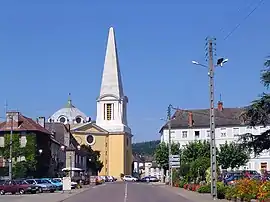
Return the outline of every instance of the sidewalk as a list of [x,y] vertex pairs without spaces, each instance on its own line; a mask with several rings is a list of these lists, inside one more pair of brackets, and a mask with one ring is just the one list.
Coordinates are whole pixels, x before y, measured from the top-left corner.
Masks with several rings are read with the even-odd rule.
[[[210,194],[200,194],[196,192],[186,190],[182,188],[176,187],[171,187],[167,185],[164,185],[163,188],[165,188],[165,189],[175,193],[185,198],[195,202],[208,202],[213,201],[213,200]],[[222,199],[217,199],[217,201],[222,202],[228,202],[228,200]]]
[[63,192],[49,193],[36,194],[22,195],[5,195],[0,197],[0,202],[42,202],[62,202],[68,198],[69,198],[93,188],[93,187],[88,186],[80,189],[71,190],[73,191],[69,192],[69,191],[62,193]]

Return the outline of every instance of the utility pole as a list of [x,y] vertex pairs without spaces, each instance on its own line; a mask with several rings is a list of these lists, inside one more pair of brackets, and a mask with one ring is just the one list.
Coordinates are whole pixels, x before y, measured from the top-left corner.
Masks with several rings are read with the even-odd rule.
[[13,140],[12,142],[13,138],[13,116],[11,115],[10,114],[9,118],[11,122],[10,136],[9,147],[10,145],[9,150],[10,148],[9,155],[9,179],[12,180],[12,150]]
[[168,133],[169,138],[168,136],[169,140],[168,146],[169,152],[169,160],[168,158],[169,166],[169,177],[170,181],[169,183],[171,187],[173,185],[172,180],[172,168],[170,160],[171,156],[171,111],[172,105],[169,105],[167,111],[167,115],[168,127],[168,131],[169,135]]
[[216,39],[208,38],[208,59],[209,73],[208,71],[209,76],[210,104],[210,132],[211,130],[210,137],[211,139],[210,144],[211,150],[210,148],[211,160],[211,194],[214,200],[216,200],[217,196],[217,174],[216,169],[217,171],[216,156],[216,152],[215,133],[215,122],[214,93],[214,73],[213,54],[213,40],[215,40]]

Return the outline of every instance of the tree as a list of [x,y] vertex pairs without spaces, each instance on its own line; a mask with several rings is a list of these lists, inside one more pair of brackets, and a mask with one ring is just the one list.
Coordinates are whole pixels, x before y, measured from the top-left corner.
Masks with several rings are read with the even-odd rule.
[[[253,101],[250,106],[247,107],[242,114],[241,117],[245,122],[247,124],[251,127],[254,127],[260,125],[266,126],[270,121],[270,94],[266,93],[263,93],[260,97],[259,99]],[[242,147],[247,148],[254,152],[255,156],[260,154],[263,150],[268,150],[270,147],[270,130],[268,130],[258,135],[254,135],[249,133],[247,134],[241,135],[239,139],[239,142],[241,142]],[[270,57],[268,57],[265,62],[264,64],[265,68],[261,73],[261,81],[268,91],[270,84]]]
[[194,141],[196,142],[191,142],[188,144],[186,146],[182,151],[181,154],[181,161],[184,162],[191,162],[195,161],[198,157],[205,157],[210,159],[210,143],[207,141]]
[[228,144],[227,141],[225,144],[220,146],[220,149],[217,158],[219,165],[221,165],[222,169],[226,169],[231,168],[231,169],[238,168],[241,166],[243,166],[248,162],[250,157],[250,153],[245,149],[242,148],[242,146],[234,142]]
[[[164,141],[157,146],[155,153],[155,159],[160,166],[165,170],[168,170],[169,166],[168,159],[169,161],[169,152],[168,143],[167,145]],[[171,151],[172,155],[180,155],[180,149],[179,151],[180,146],[179,144],[173,143],[171,145]]]
[[86,145],[82,145],[81,148],[83,150],[86,152],[87,152],[87,168],[90,169],[97,174],[101,171],[104,165],[103,166],[103,162],[100,161],[100,151],[96,151],[92,150],[91,146]]
[[209,168],[210,164],[210,157],[208,157],[198,156],[194,161],[190,163],[190,171],[189,176],[195,179],[199,177],[200,177],[200,180],[204,180],[206,176],[206,170]]

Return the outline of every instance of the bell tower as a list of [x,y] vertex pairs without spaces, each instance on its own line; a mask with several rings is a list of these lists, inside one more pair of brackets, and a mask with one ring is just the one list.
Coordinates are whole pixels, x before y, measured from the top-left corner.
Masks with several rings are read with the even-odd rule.
[[97,111],[96,124],[101,127],[111,132],[126,132],[131,134],[131,130],[128,126],[127,117],[127,108],[128,98],[124,94],[119,63],[118,58],[117,48],[114,30],[112,26],[109,30],[105,59],[101,86],[100,90],[100,94],[97,100]]

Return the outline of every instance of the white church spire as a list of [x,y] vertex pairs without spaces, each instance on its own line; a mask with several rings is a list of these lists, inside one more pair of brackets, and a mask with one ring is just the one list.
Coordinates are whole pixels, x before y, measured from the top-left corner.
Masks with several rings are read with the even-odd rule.
[[118,98],[122,98],[124,95],[121,77],[121,75],[118,58],[117,48],[114,31],[113,27],[112,26],[109,30],[106,53],[103,72],[102,81],[100,92],[100,97],[107,95],[112,95]]
[[128,100],[124,93],[122,84],[121,75],[118,58],[116,42],[115,38],[114,29],[111,27],[109,30],[109,34],[108,39],[105,59],[103,72],[101,85],[100,94],[97,100],[97,111],[96,124],[105,129],[111,132],[126,132],[131,134],[131,130],[128,126],[127,119],[127,106]]

